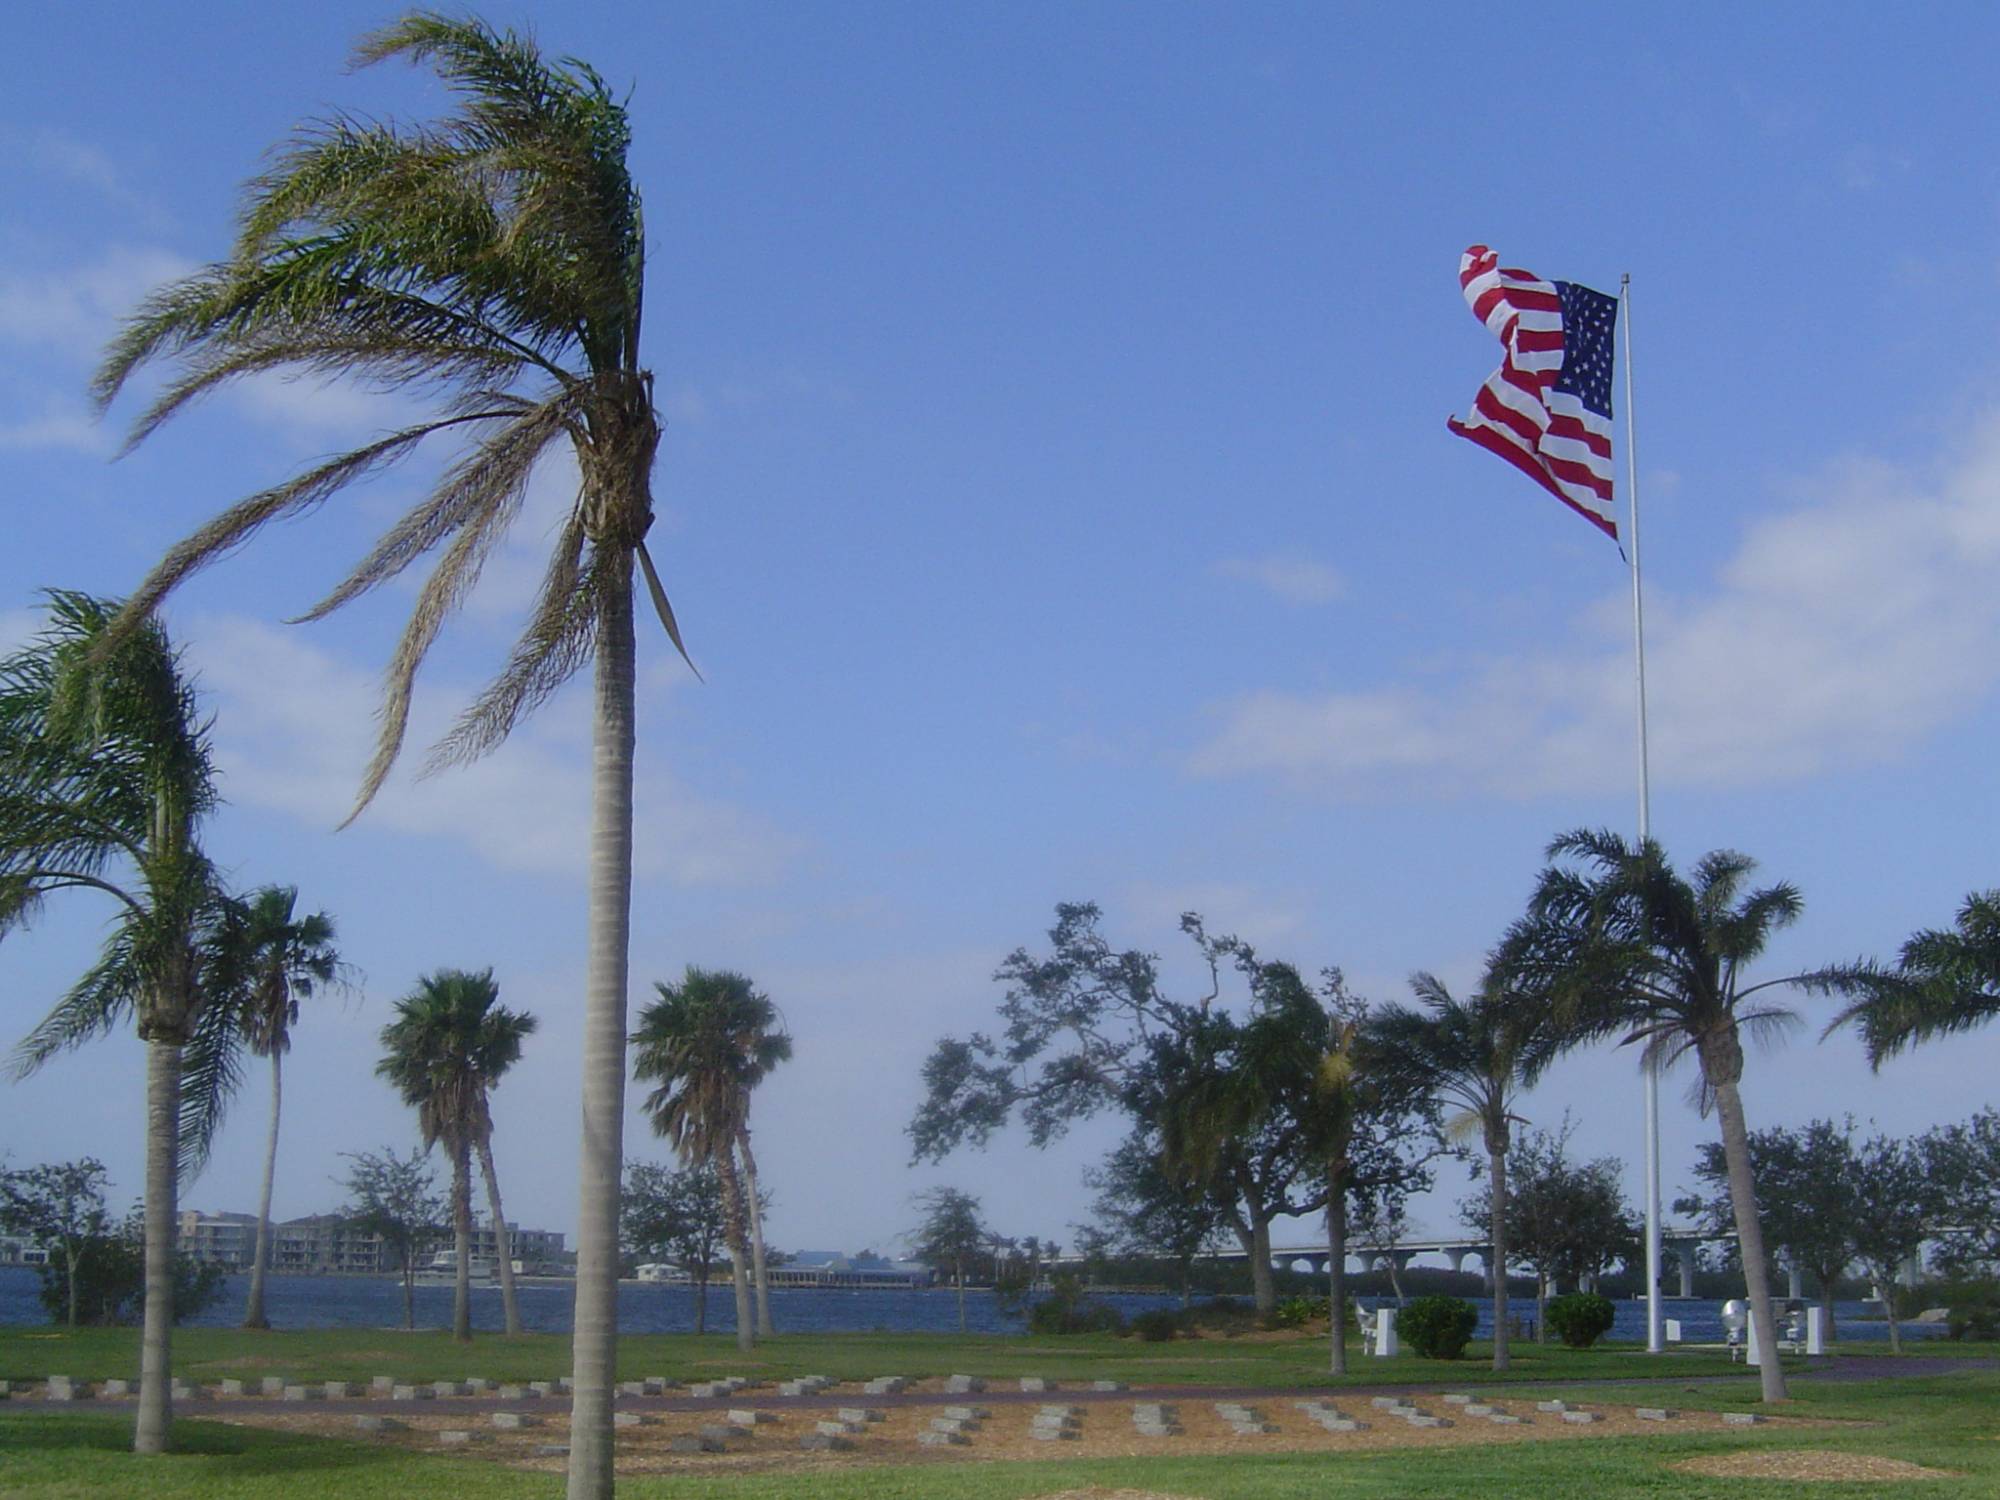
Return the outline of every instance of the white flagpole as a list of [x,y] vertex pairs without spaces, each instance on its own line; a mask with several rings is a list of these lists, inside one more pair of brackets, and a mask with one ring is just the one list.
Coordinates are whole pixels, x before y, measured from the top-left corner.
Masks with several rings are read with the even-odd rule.
[[[1634,625],[1638,760],[1638,830],[1641,846],[1650,838],[1649,766],[1640,533],[1632,363],[1630,273],[1621,276],[1621,299],[1624,315],[1625,395],[1633,621]],[[1664,1331],[1660,1292],[1662,1277],[1659,1100],[1658,1065],[1650,1061],[1644,1066],[1645,1158],[1645,1256],[1647,1287],[1647,1349],[1652,1353],[1664,1352]]]

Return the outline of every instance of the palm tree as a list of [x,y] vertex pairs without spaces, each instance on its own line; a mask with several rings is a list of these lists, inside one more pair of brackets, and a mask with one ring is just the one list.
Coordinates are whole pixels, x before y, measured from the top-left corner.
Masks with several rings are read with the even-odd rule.
[[[58,1052],[134,1018],[147,1050],[147,1136],[144,1214],[144,1328],[134,1452],[166,1452],[171,1436],[170,1365],[177,1179],[185,1161],[183,1113],[197,1113],[185,1139],[204,1142],[228,1083],[228,1048],[202,1047],[204,999],[224,980],[215,971],[231,909],[198,842],[199,825],[215,803],[208,725],[164,630],[148,621],[111,643],[108,629],[117,605],[78,593],[51,592],[48,627],[34,643],[0,663],[0,937],[30,921],[47,898],[63,890],[92,890],[111,899],[117,912],[100,957],[14,1052],[16,1075],[32,1071]],[[184,1053],[198,1050],[216,1065],[183,1094]]]
[[511,1251],[491,1156],[490,1093],[520,1056],[524,1039],[536,1030],[537,1018],[498,1005],[498,989],[490,969],[477,973],[445,969],[419,979],[416,990],[396,1004],[396,1018],[380,1032],[386,1054],[376,1068],[417,1111],[425,1148],[443,1142],[454,1173],[451,1196],[456,1250],[456,1279],[453,1332],[458,1340],[470,1341],[471,1155],[477,1151],[485,1175],[497,1244],[509,1334],[521,1331],[512,1288]]
[[1778,1358],[1763,1236],[1756,1200],[1740,1086],[1745,1029],[1755,1038],[1776,1034],[1797,1018],[1789,1009],[1749,1001],[1766,990],[1807,982],[1811,975],[1791,975],[1746,985],[1742,972],[1763,952],[1772,933],[1795,922],[1803,907],[1797,888],[1786,883],[1745,891],[1755,861],[1733,851],[1713,851],[1698,862],[1689,880],[1677,875],[1654,840],[1633,847],[1610,831],[1576,830],[1549,845],[1550,860],[1572,860],[1582,868],[1553,864],[1542,873],[1527,911],[1504,942],[1499,961],[1514,983],[1546,1006],[1562,1047],[1612,1036],[1643,1045],[1643,1064],[1663,1068],[1692,1052],[1701,1067],[1696,1100],[1717,1113],[1756,1338],[1763,1355],[1760,1370],[1763,1400],[1784,1401],[1788,1392]]
[[1478,1131],[1486,1151],[1490,1176],[1490,1269],[1493,1282],[1493,1369],[1509,1368],[1507,1202],[1507,1158],[1513,1125],[1520,1120],[1512,1105],[1543,1030],[1525,1002],[1507,996],[1497,975],[1489,970],[1486,983],[1470,1002],[1459,1001],[1436,977],[1419,971],[1410,984],[1423,1012],[1391,1003],[1376,1013],[1374,1032],[1387,1066],[1399,1071],[1417,1088],[1456,1113],[1445,1117],[1446,1133],[1461,1140]]
[[242,1036],[253,1054],[271,1059],[271,1102],[254,1255],[243,1327],[268,1329],[265,1302],[271,1209],[282,1102],[282,1058],[291,1045],[290,1028],[298,1020],[299,1000],[338,980],[342,966],[334,945],[334,922],[323,912],[295,915],[297,888],[271,886],[255,892],[247,899],[242,929],[249,983],[241,1020]]
[[1822,970],[1807,981],[1814,989],[1858,996],[1826,1029],[1826,1034],[1849,1024],[1859,1029],[1872,1067],[1877,1067],[1903,1049],[1968,1030],[2000,1018],[2000,889],[1967,895],[1950,930],[1920,930],[1904,944],[1894,970],[1866,962]]
[[188,574],[246,542],[267,522],[304,513],[438,434],[468,437],[439,482],[307,617],[318,618],[438,553],[389,667],[378,749],[362,780],[357,813],[381,786],[404,740],[413,679],[445,620],[474,587],[483,562],[516,518],[536,465],[566,444],[581,473],[576,504],[561,524],[533,613],[503,669],[432,755],[435,764],[480,756],[594,657],[595,734],[569,1500],[597,1500],[612,1493],[612,1422],[631,882],[635,561],[671,639],[687,654],[644,540],[654,517],[650,478],[661,429],[640,355],[645,249],[639,194],[628,172],[629,116],[601,78],[581,61],[547,62],[530,40],[471,19],[416,13],[362,40],[359,64],[402,58],[431,67],[457,99],[456,111],[419,129],[340,116],[302,129],[247,188],[229,257],[153,293],[111,348],[94,385],[108,405],[142,367],[165,361],[172,376],[133,429],[135,443],[201,396],[243,376],[281,371],[347,378],[440,398],[433,415],[306,469],[228,509],[169,551],[131,600],[119,629],[131,630]]
[[[659,1084],[644,1103],[657,1134],[669,1140],[685,1163],[712,1165],[718,1174],[725,1202],[725,1232],[735,1269],[738,1346],[747,1350],[754,1341],[747,1266],[754,1263],[760,1296],[764,1288],[761,1224],[748,1131],[750,1093],[775,1065],[791,1057],[791,1039],[777,1028],[776,1007],[741,974],[689,967],[679,985],[657,984],[658,999],[642,1011],[632,1040],[636,1047],[635,1078]],[[737,1151],[742,1151],[749,1181],[738,1178]],[[767,1333],[770,1323],[767,1301],[758,1322]],[[752,1228],[758,1236],[754,1252],[749,1241]]]
[[1286,1132],[1297,1155],[1318,1164],[1324,1180],[1331,1320],[1329,1361],[1331,1373],[1346,1373],[1345,1286],[1349,1197],[1354,1185],[1354,1144],[1365,1084],[1358,1013],[1340,1004],[1345,992],[1336,986],[1333,1007],[1323,1006],[1290,964],[1253,964],[1256,1009],[1242,1023],[1222,1014],[1204,1014],[1193,1023],[1158,1110],[1163,1163],[1171,1174],[1192,1187],[1228,1180],[1236,1158],[1254,1136],[1273,1128]]

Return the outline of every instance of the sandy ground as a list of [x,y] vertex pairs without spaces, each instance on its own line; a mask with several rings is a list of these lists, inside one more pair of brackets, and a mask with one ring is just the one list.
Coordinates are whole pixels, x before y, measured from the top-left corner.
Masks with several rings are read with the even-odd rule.
[[[727,1403],[704,1403],[704,1409],[648,1412],[650,1423],[618,1430],[619,1472],[731,1473],[810,1469],[859,1463],[921,1464],[1289,1451],[1331,1453],[1417,1447],[1434,1448],[1544,1441],[1589,1442],[1607,1437],[1668,1432],[1738,1433],[1753,1430],[1728,1426],[1717,1413],[1683,1413],[1669,1422],[1641,1421],[1630,1407],[1589,1403],[1597,1422],[1574,1425],[1526,1400],[1489,1399],[1484,1404],[1524,1419],[1520,1425],[1495,1425],[1481,1416],[1467,1416],[1433,1394],[1411,1398],[1420,1411],[1450,1419],[1451,1426],[1419,1429],[1351,1394],[1327,1398],[1341,1413],[1366,1425],[1352,1433],[1328,1433],[1296,1407],[1297,1395],[1272,1392],[1244,1399],[1276,1431],[1238,1436],[1208,1398],[1168,1397],[1183,1431],[1172,1436],[1145,1437],[1133,1426],[1133,1398],[1078,1403],[1079,1436],[1051,1442],[1030,1435],[1037,1402],[962,1400],[990,1411],[963,1446],[923,1447],[917,1439],[942,1412],[936,1404],[878,1406],[884,1417],[853,1436],[853,1448],[842,1452],[802,1452],[799,1440],[841,1407],[871,1404],[862,1396],[837,1395],[801,1405],[759,1407],[752,1392]],[[491,1401],[461,1408],[450,1400],[406,1404],[394,1414],[406,1430],[363,1439],[429,1451],[444,1451],[438,1433],[456,1429],[479,1434],[465,1453],[522,1468],[560,1470],[565,1459],[533,1450],[567,1441],[567,1411],[551,1406],[537,1427],[508,1432],[493,1428]],[[184,1413],[228,1422],[339,1437],[358,1438],[355,1415],[332,1403],[301,1411],[265,1404],[216,1402]],[[726,1407],[769,1411],[776,1419],[730,1439],[723,1453],[674,1453],[670,1440],[723,1420]],[[1786,1418],[1769,1420],[1761,1428],[1810,1429],[1828,1424]]]
[[1952,1472],[1887,1458],[1817,1449],[1771,1450],[1712,1456],[1684,1461],[1672,1467],[1678,1471],[1712,1477],[1774,1479],[1807,1482],[1896,1482],[1953,1477]]

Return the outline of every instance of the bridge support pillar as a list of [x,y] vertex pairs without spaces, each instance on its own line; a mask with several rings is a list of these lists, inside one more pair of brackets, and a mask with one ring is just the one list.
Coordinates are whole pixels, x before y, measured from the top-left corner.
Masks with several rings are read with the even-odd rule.
[[1678,1266],[1679,1278],[1679,1297],[1690,1300],[1694,1294],[1693,1278],[1696,1267],[1697,1242],[1689,1239],[1677,1239],[1663,1242],[1663,1248],[1672,1255]]

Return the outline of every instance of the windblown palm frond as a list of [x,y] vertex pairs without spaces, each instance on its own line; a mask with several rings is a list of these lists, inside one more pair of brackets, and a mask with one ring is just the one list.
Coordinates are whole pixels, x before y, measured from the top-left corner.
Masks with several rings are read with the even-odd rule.
[[644,539],[653,517],[649,475],[660,429],[638,353],[643,304],[644,238],[639,196],[625,163],[631,137],[624,107],[586,64],[544,59],[529,40],[472,20],[417,13],[363,40],[355,59],[364,66],[398,57],[434,69],[455,97],[455,111],[428,125],[407,127],[336,117],[303,127],[247,187],[230,256],[154,292],[113,342],[93,384],[107,407],[145,366],[167,363],[170,377],[130,432],[137,444],[190,404],[236,380],[269,373],[345,379],[424,400],[435,414],[316,465],[228,509],[172,549],[129,601],[114,634],[129,630],[187,576],[247,541],[266,524],[306,513],[435,436],[467,431],[470,443],[430,490],[305,618],[321,618],[427,558],[435,558],[387,671],[376,751],[359,784],[357,814],[378,792],[403,747],[414,678],[445,623],[476,586],[483,564],[517,517],[531,475],[563,443],[575,453],[583,481],[531,619],[502,672],[433,752],[431,766],[480,756],[592,657],[606,590],[628,589],[634,552],[675,647],[687,653]]
[[1974,1029],[2000,1018],[2000,889],[1967,895],[1950,929],[1923,929],[1907,940],[1893,969],[1868,961],[1827,968],[1807,978],[1812,988],[1851,997],[1851,1001],[1826,1028],[1825,1035],[1850,1024],[1860,1031],[1871,1066],[1876,1067],[1906,1048]]

